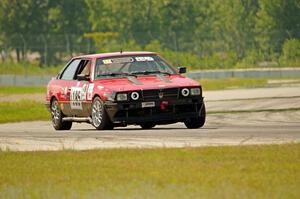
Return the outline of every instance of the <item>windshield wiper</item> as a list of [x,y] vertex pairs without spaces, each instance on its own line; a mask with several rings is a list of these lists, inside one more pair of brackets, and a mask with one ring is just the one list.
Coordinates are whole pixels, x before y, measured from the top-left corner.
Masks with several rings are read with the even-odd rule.
[[162,71],[156,70],[154,71],[143,71],[133,72],[130,74],[145,74],[143,75],[152,74],[161,74],[172,75],[170,73]]
[[97,75],[97,77],[106,76],[114,76],[112,77],[117,76],[135,76],[135,75],[130,73],[126,73],[122,72],[123,73],[105,73]]

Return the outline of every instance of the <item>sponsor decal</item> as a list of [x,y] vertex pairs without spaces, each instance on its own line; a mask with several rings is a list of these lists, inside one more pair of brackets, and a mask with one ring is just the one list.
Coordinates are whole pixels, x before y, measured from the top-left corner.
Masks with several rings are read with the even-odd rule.
[[92,100],[92,96],[93,98],[92,94],[93,95],[94,83],[90,83],[92,84],[89,84],[87,94],[87,100]]
[[103,63],[106,64],[111,64],[112,62],[112,60],[110,59],[107,59],[103,60]]
[[138,61],[154,61],[154,58],[152,57],[135,57],[135,60]]
[[124,57],[120,58],[108,59],[103,60],[104,65],[105,64],[120,63],[127,63],[132,62],[135,60],[131,57]]

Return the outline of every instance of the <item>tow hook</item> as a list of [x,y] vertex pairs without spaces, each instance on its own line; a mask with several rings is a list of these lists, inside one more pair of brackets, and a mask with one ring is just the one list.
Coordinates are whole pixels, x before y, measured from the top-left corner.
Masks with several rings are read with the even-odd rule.
[[162,110],[166,110],[166,106],[170,105],[169,104],[169,101],[162,101],[160,104],[160,109]]

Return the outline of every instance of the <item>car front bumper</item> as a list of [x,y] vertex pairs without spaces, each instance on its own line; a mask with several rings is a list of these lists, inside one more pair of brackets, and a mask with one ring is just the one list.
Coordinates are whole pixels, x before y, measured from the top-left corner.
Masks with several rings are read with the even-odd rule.
[[[166,100],[151,100],[155,103],[155,107],[142,107],[142,101],[116,102],[106,101],[105,105],[107,113],[111,121],[116,124],[125,124],[123,125],[132,124],[139,124],[148,122],[152,122],[158,124],[165,124],[179,122],[183,122],[190,118],[196,118],[200,116],[201,109],[203,108],[204,102],[203,97],[199,96],[192,97],[178,99]],[[162,105],[162,103],[167,101],[168,105]]]

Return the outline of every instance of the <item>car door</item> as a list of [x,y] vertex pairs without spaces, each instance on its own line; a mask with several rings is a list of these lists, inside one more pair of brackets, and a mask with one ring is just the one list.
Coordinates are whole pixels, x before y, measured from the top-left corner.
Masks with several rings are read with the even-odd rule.
[[58,77],[55,84],[57,86],[56,91],[57,89],[57,97],[62,111],[65,115],[70,116],[72,115],[71,98],[71,92],[73,87],[76,87],[77,83],[77,80],[75,80],[75,75],[80,65],[81,61],[81,59],[75,59],[71,61],[70,61],[68,65],[63,69],[63,71]]
[[79,65],[75,75],[74,78],[76,82],[70,89],[70,107],[72,115],[81,117],[86,116],[86,117],[90,115],[90,103],[87,102],[87,93],[90,81],[91,60],[87,59],[82,59]]

